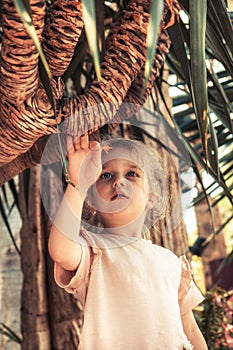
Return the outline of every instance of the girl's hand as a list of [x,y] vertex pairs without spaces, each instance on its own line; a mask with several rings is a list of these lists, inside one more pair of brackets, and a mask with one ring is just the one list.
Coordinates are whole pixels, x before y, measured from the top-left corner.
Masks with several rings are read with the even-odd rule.
[[73,142],[73,138],[70,136],[67,137],[68,161],[68,171],[70,179],[75,185],[79,185],[81,192],[85,194],[90,186],[96,181],[102,169],[101,158],[101,150],[99,142],[95,141],[89,141],[89,137],[87,134],[77,138]]

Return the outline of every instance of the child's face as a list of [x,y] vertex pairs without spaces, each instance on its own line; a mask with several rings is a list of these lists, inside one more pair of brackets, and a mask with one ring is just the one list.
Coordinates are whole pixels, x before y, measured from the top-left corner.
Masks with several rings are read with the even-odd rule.
[[115,149],[111,149],[108,154],[103,155],[103,170],[92,191],[93,195],[92,201],[99,213],[104,227],[112,228],[126,225],[134,221],[143,215],[145,215],[148,202],[148,185],[146,177],[142,169],[137,164],[136,156],[126,149],[117,148]]

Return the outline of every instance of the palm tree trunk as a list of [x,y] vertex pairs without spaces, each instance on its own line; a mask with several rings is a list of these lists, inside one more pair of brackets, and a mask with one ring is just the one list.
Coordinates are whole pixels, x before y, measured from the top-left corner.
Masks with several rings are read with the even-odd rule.
[[[53,274],[53,263],[49,257],[47,247],[48,237],[51,225],[41,204],[39,182],[39,167],[34,167],[20,175],[19,183],[20,189],[19,197],[20,201],[20,210],[23,223],[21,231],[21,266],[23,274],[23,283],[21,297],[21,327],[23,339],[22,350],[40,350],[63,349],[76,350],[79,342],[79,331],[82,320],[82,313],[77,306],[77,301],[55,284]],[[49,181],[51,175],[47,174],[46,181]],[[56,202],[51,200],[51,205]]]
[[50,349],[51,342],[48,315],[48,303],[46,295],[46,269],[44,257],[45,247],[45,242],[43,236],[41,221],[41,217],[40,200],[38,182],[38,171],[34,168],[28,172],[30,184],[26,194],[26,188],[24,184],[26,174],[20,176],[20,191],[19,195],[20,201],[21,215],[23,224],[20,235],[21,239],[21,267],[23,274],[23,283],[21,295],[21,329],[23,338],[22,349],[41,349],[43,344],[44,350]]
[[[38,54],[35,47],[24,26],[11,0],[4,0],[2,8],[3,10],[3,34],[1,54],[0,95],[1,96],[0,103],[1,117],[0,122],[0,146],[1,150],[0,165],[9,163],[19,155],[25,153],[36,141],[42,135],[50,134],[55,131],[56,122],[54,118],[54,112],[49,102],[44,89],[39,82],[38,59]],[[72,2],[62,1],[54,1],[52,5],[44,29],[45,7],[45,1],[41,2],[31,0],[30,4],[31,8],[33,23],[40,41],[49,61],[49,65],[54,77],[58,77],[63,74],[71,60],[75,47],[79,39],[83,26],[82,14],[80,1],[74,0]],[[51,85],[55,101],[62,97],[64,86],[58,79],[52,79]]]
[[[114,40],[110,40],[102,63],[101,70],[103,78],[101,82],[95,80],[92,84],[89,90],[85,94],[74,99],[62,99],[58,107],[58,120],[59,122],[71,115],[75,117],[76,125],[70,125],[76,136],[106,123],[113,118],[120,105],[126,96],[129,89],[143,67],[145,63],[146,53],[146,33],[149,16],[150,5],[150,1],[144,2],[141,0],[136,1],[131,1],[122,16],[119,27],[114,29]],[[2,152],[0,162],[3,165],[12,161],[18,156],[28,150],[36,141],[41,136],[54,132],[56,123],[53,117],[53,111],[49,103],[43,88],[39,87],[34,95],[27,98],[20,106],[20,108],[13,106],[11,101],[8,100],[6,95],[2,101],[2,118],[0,136],[0,144],[2,148]],[[93,115],[92,108],[94,104],[106,104],[111,103],[111,108],[107,108],[102,115]],[[62,87],[53,80],[52,85],[56,101],[60,99],[62,92]],[[165,21],[166,14],[170,11],[170,7],[165,5],[164,16],[161,26],[163,35],[164,35]],[[87,108],[89,113],[84,116],[80,114],[80,110]],[[9,114],[13,116],[14,123],[9,125]],[[7,45],[6,40],[3,40],[3,48]],[[4,77],[0,77],[3,82],[2,87],[4,90]],[[72,5],[66,17],[71,13]],[[7,9],[5,9],[5,18],[7,18]],[[174,5],[174,11],[178,11]],[[76,22],[80,23],[80,17]],[[175,0],[173,4],[178,4]],[[17,123],[15,120],[17,114]],[[161,57],[165,57],[162,53]],[[2,61],[4,64],[4,56]],[[7,146],[11,143],[11,147]],[[28,96],[24,94],[23,97]]]
[[[202,259],[205,281],[206,288],[209,289],[213,288],[214,285],[213,276],[217,269],[215,271],[211,271],[211,263],[218,260],[225,258],[227,254],[224,236],[224,230],[223,230],[204,248],[201,255]],[[213,232],[213,228],[211,224],[211,219],[207,203],[203,200],[195,206],[196,219],[197,221],[198,236],[202,238],[207,238]],[[215,226],[215,230],[221,227],[222,221],[218,205],[213,206],[213,213]],[[220,286],[224,286],[224,277],[226,278],[222,273],[221,275],[222,280],[223,278],[222,285],[220,281]],[[214,200],[210,198],[210,203],[214,203]]]

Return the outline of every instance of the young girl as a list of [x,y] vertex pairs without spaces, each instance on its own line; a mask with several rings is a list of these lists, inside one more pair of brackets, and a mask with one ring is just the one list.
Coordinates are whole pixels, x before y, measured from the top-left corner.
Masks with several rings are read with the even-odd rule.
[[[162,188],[162,171],[154,155],[140,142],[121,139],[112,140],[101,146],[98,142],[92,141],[85,135],[72,142],[72,138],[68,139],[69,178],[66,191],[50,234],[49,251],[55,263],[55,279],[59,286],[74,294],[82,303],[84,308],[84,322],[80,341],[79,350],[180,350],[185,349],[206,350],[207,346],[192,314],[192,309],[204,299],[193,282],[189,266],[185,257],[178,258],[170,251],[142,238],[142,232],[146,221],[148,224],[148,214],[153,214],[153,219],[161,213],[164,201],[162,197],[166,194]],[[83,205],[85,199],[95,211],[101,225],[97,233],[92,233],[81,225]]]

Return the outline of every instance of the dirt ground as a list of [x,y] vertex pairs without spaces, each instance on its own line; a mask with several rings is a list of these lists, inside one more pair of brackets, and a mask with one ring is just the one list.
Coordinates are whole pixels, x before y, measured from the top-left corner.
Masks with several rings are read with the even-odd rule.
[[[0,327],[2,323],[12,329],[16,334],[20,336],[20,299],[22,276],[20,266],[20,258],[13,245],[0,213]],[[18,246],[20,246],[19,237],[19,233],[21,222],[17,209],[14,208],[9,218],[12,230]],[[20,346],[5,336],[0,333],[0,350],[19,350]]]

